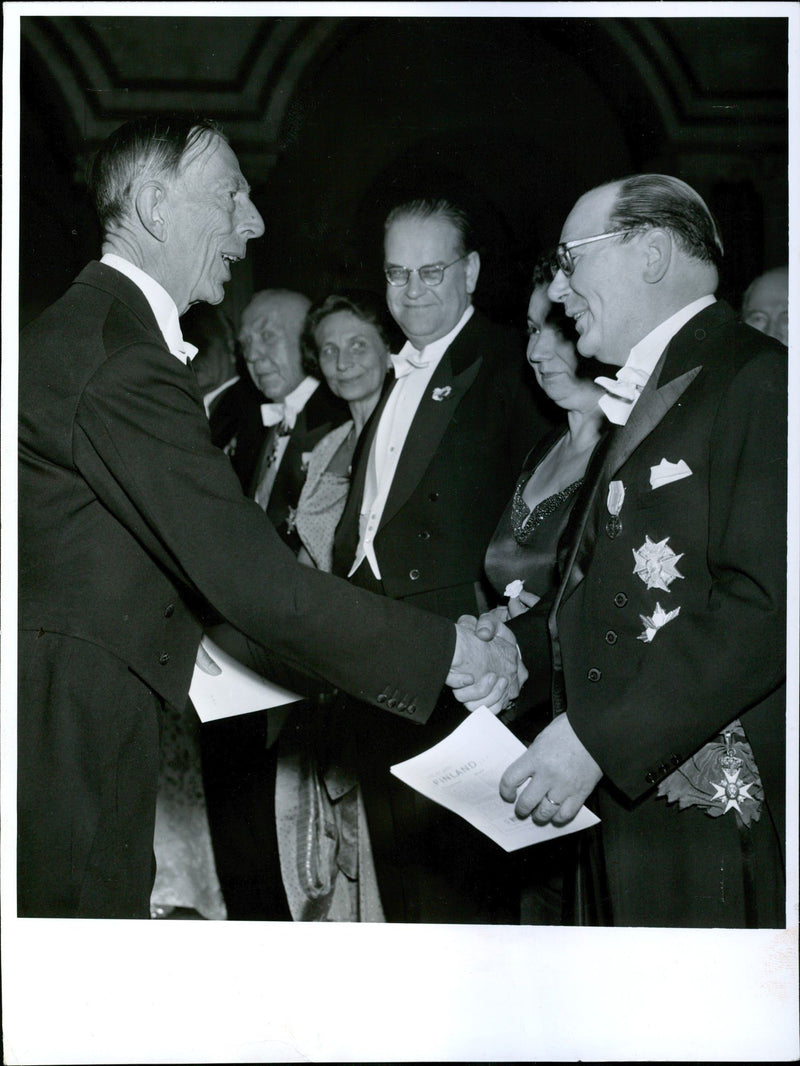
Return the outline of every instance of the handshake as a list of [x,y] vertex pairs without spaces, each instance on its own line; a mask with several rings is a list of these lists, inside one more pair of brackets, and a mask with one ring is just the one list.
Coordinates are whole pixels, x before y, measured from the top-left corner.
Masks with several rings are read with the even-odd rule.
[[456,649],[446,681],[453,690],[454,696],[471,711],[485,705],[495,715],[517,696],[528,675],[517,646],[515,637],[505,625],[498,610],[482,615],[480,619],[465,615],[458,619]]

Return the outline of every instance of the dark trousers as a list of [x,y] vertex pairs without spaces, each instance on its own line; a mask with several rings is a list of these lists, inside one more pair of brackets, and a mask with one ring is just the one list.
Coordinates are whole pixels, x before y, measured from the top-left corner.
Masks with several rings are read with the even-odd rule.
[[18,709],[18,915],[24,917],[147,918],[155,869],[153,846],[158,770],[161,703],[157,696],[116,657],[89,642],[61,635],[28,631],[20,632]]
[[785,926],[785,873],[779,840],[765,804],[759,821],[745,827],[738,823],[733,811],[713,819],[694,806],[681,810],[652,795],[631,809],[609,789],[601,786],[594,800],[602,822],[584,835],[585,866],[593,889],[586,896],[592,903],[589,923],[622,926],[710,928],[781,928]]
[[202,764],[208,815],[217,872],[229,920],[292,920],[281,879],[274,805],[277,744],[267,749],[267,712],[256,713],[204,724],[200,731]]

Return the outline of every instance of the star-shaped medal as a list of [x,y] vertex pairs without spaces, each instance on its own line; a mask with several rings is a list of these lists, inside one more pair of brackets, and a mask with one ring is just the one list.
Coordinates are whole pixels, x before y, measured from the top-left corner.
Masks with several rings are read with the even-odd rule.
[[645,544],[638,549],[633,550],[635,562],[634,571],[643,581],[648,589],[657,588],[669,592],[669,585],[677,578],[683,578],[676,565],[683,555],[676,555],[668,545],[669,537],[655,544],[646,534]]
[[723,814],[734,808],[741,816],[743,813],[739,805],[739,800],[755,800],[755,797],[751,796],[749,790],[753,786],[753,782],[744,783],[739,781],[740,768],[734,772],[723,770],[725,780],[721,782],[710,782],[716,791],[712,801],[725,799],[726,803]]

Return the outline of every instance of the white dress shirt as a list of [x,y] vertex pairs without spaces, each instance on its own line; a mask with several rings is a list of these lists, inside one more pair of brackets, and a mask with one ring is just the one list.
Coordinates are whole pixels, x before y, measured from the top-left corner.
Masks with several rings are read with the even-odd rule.
[[452,331],[419,351],[408,340],[398,355],[391,355],[397,380],[383,409],[373,440],[369,456],[359,519],[359,541],[355,558],[347,577],[352,576],[366,557],[376,579],[380,580],[381,574],[374,548],[374,541],[408,433],[420,402],[429,386],[436,368],[450,345],[472,316],[474,309],[469,305]]
[[170,352],[185,364],[197,354],[198,348],[183,339],[180,327],[177,308],[172,298],[166,290],[149,275],[125,259],[113,253],[105,253],[99,262],[116,270],[130,279],[142,292],[152,310],[158,326]]
[[597,402],[609,420],[616,425],[625,425],[640,394],[669,342],[687,322],[702,310],[716,301],[715,295],[706,295],[685,306],[654,329],[632,348],[624,365],[618,370],[615,378],[596,377],[595,382],[608,391]]

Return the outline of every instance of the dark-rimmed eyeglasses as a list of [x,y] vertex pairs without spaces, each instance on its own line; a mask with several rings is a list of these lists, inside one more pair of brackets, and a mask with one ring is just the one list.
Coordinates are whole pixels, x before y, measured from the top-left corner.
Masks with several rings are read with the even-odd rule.
[[612,231],[585,238],[559,243],[555,251],[555,265],[569,278],[575,270],[575,262],[571,253],[571,249],[587,244],[614,237],[622,236],[634,231],[630,229],[624,229],[619,231]]
[[392,264],[385,265],[384,272],[387,281],[391,286],[401,287],[407,285],[412,274],[416,273],[421,281],[428,287],[436,287],[442,283],[444,276],[444,272],[452,266],[466,258],[469,253],[466,253],[452,262],[447,264],[439,263],[423,265],[419,268],[408,268]]

